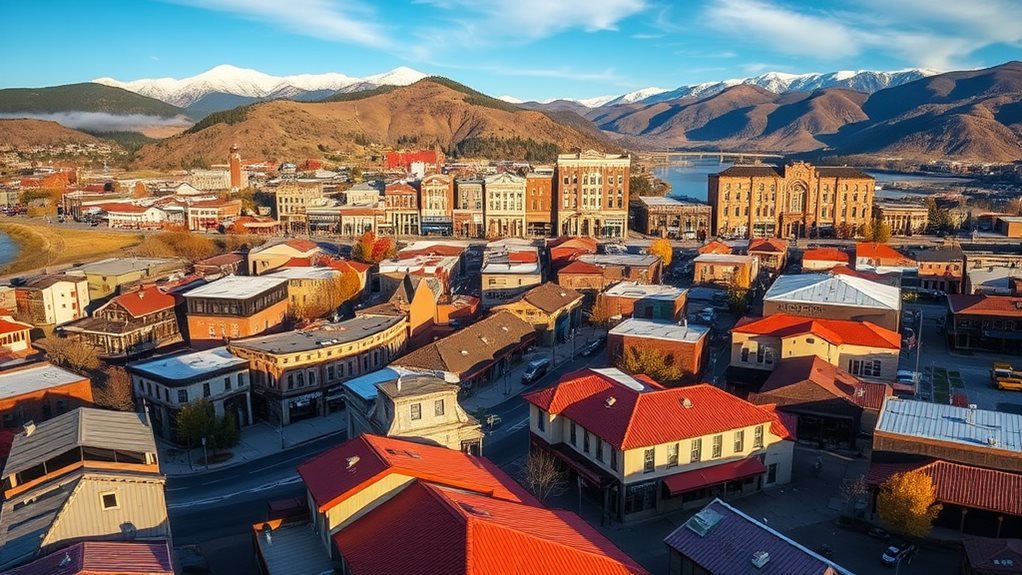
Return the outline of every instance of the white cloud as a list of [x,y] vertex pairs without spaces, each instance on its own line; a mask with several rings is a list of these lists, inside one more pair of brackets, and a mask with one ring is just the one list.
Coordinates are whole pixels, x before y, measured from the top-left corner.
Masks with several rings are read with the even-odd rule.
[[716,29],[757,44],[765,45],[778,52],[796,55],[811,55],[830,58],[840,58],[855,55],[859,49],[853,32],[840,22],[801,11],[790,10],[761,0],[715,0],[706,11],[707,22]]
[[157,127],[187,127],[192,125],[192,121],[183,116],[165,117],[137,114],[114,114],[102,112],[90,112],[71,111],[51,113],[0,113],[0,119],[19,119],[24,118],[56,122],[68,128],[79,129],[102,132],[119,131],[142,131],[148,128]]
[[372,10],[366,6],[353,1],[343,0],[243,0],[169,0],[198,8],[231,13],[249,19],[281,26],[295,33],[325,40],[357,44],[377,48],[391,48],[392,44],[384,27],[374,21]]
[[451,63],[431,62],[431,66],[456,70],[479,71],[501,76],[516,77],[556,78],[584,82],[598,82],[619,85],[631,85],[612,68],[595,71],[589,71],[577,70],[569,67],[551,68],[529,68],[512,65],[495,63],[475,65],[460,63]]

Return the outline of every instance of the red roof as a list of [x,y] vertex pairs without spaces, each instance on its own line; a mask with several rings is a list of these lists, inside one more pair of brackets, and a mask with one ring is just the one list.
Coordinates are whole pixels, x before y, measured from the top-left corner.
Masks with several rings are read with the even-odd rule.
[[604,270],[600,266],[577,260],[570,263],[558,271],[558,274],[581,274],[602,275]]
[[308,252],[318,250],[319,246],[315,243],[309,240],[299,239],[292,239],[283,243],[300,252]]
[[459,256],[465,251],[465,247],[445,244],[436,244],[418,249],[403,249],[398,252],[399,259],[412,258],[420,256],[441,256],[454,257]]
[[843,250],[832,248],[820,248],[816,249],[810,249],[805,251],[802,256],[803,261],[830,261],[841,262],[847,264],[850,259],[848,253]]
[[[897,277],[897,274],[882,274],[861,270],[855,270],[850,268],[846,265],[838,265],[830,270],[830,275],[846,275],[860,278],[880,283],[888,283],[888,277],[892,276]],[[900,286],[900,278],[897,285]]]
[[835,345],[855,345],[893,349],[900,349],[901,340],[898,333],[879,326],[867,321],[838,320],[800,317],[782,313],[778,313],[765,317],[742,317],[731,332],[758,335],[767,335],[782,338],[805,334],[812,334],[820,337]]
[[913,265],[915,261],[896,250],[887,244],[883,243],[869,242],[861,242],[856,244],[855,253],[857,259],[862,258],[866,258],[878,260],[883,264],[890,265]]
[[891,476],[899,472],[918,470],[931,477],[935,486],[937,499],[941,502],[971,508],[980,509],[1022,517],[1022,497],[1017,497],[1022,491],[1022,475],[997,470],[982,468],[939,460],[935,460],[927,463],[871,463],[866,479],[870,484],[881,485]]
[[363,434],[298,466],[298,471],[321,512],[329,509],[388,475],[395,474],[407,476],[512,501],[536,504],[536,500],[500,469],[485,459],[446,448],[422,444],[404,440]]
[[512,251],[508,253],[509,261],[513,263],[533,263],[538,261],[538,254],[533,251]]
[[4,318],[0,317],[0,334],[12,333],[32,329],[33,325],[24,323],[14,320],[11,318]]
[[947,296],[949,308],[952,314],[1010,317],[1022,317],[1022,297],[975,294],[976,295],[951,294]]
[[663,478],[664,483],[672,496],[704,487],[734,480],[738,480],[763,474],[768,470],[757,456],[675,474]]
[[173,575],[174,571],[171,563],[170,552],[165,542],[152,543],[107,541],[84,541],[56,551],[23,566],[3,572],[2,575]]
[[385,195],[398,194],[418,194],[415,188],[408,184],[403,182],[394,182],[396,183],[387,184],[384,191]]
[[523,395],[527,401],[552,414],[561,414],[578,423],[617,448],[624,450],[660,444],[763,424],[779,423],[772,411],[752,404],[711,385],[702,384],[681,388],[663,388],[657,385],[639,385],[651,381],[646,379],[624,383],[618,380],[632,378],[615,369],[585,369],[564,375],[557,385]]
[[776,238],[755,238],[750,241],[747,251],[750,253],[755,252],[786,253],[788,245],[786,241]]
[[288,261],[284,263],[281,267],[309,267],[313,266],[311,258],[307,257],[291,257]]
[[120,295],[116,297],[112,300],[126,309],[132,316],[136,318],[174,307],[175,301],[173,296],[165,293],[155,286],[148,286],[135,291]]
[[99,208],[108,213],[143,213],[149,208],[126,203],[109,203],[107,204],[100,204]]
[[569,512],[551,510],[430,485],[416,481],[369,513],[336,533],[332,539],[354,575],[403,575],[411,573],[431,573],[451,575],[589,574],[644,574],[648,573],[581,518]]
[[718,240],[713,240],[697,249],[699,254],[729,254],[733,253],[733,249],[728,245]]

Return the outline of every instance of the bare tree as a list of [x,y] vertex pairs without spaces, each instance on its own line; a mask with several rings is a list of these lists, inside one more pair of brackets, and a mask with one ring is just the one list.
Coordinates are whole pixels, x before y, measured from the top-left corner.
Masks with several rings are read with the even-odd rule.
[[99,406],[113,410],[126,411],[133,411],[135,407],[130,378],[125,369],[111,366],[103,371],[101,377],[95,379],[93,383],[95,401]]
[[45,347],[49,360],[56,365],[70,370],[82,375],[88,376],[100,366],[100,361],[94,347],[76,338],[64,338],[53,336],[45,339]]
[[541,502],[545,502],[549,497],[559,495],[567,489],[567,472],[560,467],[554,457],[545,451],[537,449],[531,449],[525,462],[522,466],[524,486],[538,498]]
[[870,493],[870,488],[863,475],[853,478],[846,478],[843,482],[840,488],[840,492],[841,496],[853,513],[860,507],[864,505]]

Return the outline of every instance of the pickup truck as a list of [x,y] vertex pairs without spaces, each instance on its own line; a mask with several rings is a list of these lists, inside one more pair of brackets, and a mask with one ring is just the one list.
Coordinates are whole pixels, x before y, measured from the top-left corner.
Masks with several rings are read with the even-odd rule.
[[1000,362],[996,362],[992,365],[991,374],[991,383],[998,389],[1012,391],[1022,391],[1022,372],[1016,371],[1011,364]]

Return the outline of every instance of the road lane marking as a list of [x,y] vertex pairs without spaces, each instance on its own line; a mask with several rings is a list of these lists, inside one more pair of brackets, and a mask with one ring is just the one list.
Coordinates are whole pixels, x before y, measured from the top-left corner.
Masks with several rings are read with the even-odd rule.
[[175,509],[191,507],[204,506],[220,503],[232,497],[248,493],[256,493],[269,490],[288,485],[296,484],[301,482],[301,479],[296,472],[294,475],[283,479],[271,482],[247,489],[230,493],[220,496],[210,497],[177,503],[168,504],[167,509]]

